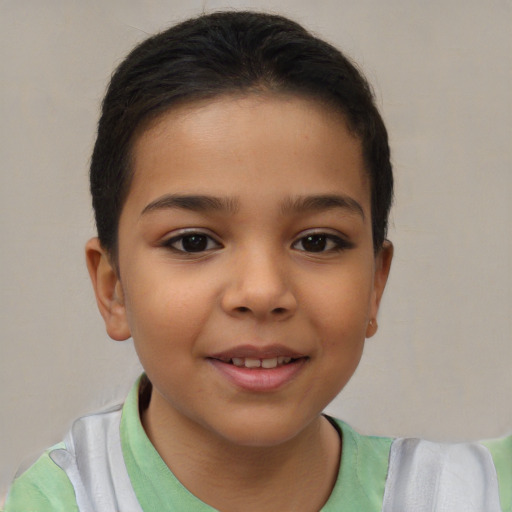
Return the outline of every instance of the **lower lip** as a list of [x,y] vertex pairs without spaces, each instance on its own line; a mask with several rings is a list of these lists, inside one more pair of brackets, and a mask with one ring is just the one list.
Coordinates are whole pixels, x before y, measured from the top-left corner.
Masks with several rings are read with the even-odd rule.
[[268,392],[275,391],[284,386],[295,378],[303,368],[307,358],[300,358],[293,362],[270,369],[258,368],[251,369],[244,367],[240,367],[215,359],[210,359],[209,362],[226,378],[237,387],[246,391],[259,392]]

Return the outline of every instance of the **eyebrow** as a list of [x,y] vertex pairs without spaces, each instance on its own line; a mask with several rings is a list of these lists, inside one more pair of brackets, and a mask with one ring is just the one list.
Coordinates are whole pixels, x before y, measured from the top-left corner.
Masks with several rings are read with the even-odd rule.
[[[207,195],[190,195],[168,194],[156,199],[145,206],[141,213],[141,216],[150,212],[169,209],[180,209],[204,213],[212,211],[224,212],[230,214],[235,214],[239,209],[239,202],[236,198],[211,196]],[[318,195],[299,196],[294,198],[290,198],[284,201],[281,207],[282,214],[292,213],[302,213],[314,211],[323,211],[333,209],[341,209],[358,214],[365,221],[365,215],[361,204],[349,196],[336,194],[322,194]]]
[[283,213],[294,212],[300,213],[313,211],[323,211],[333,209],[342,209],[360,215],[364,222],[365,218],[364,210],[359,202],[349,196],[336,194],[322,194],[320,195],[315,195],[299,196],[285,201],[282,207]]
[[141,213],[141,216],[147,213],[159,210],[174,209],[181,209],[199,212],[218,211],[233,214],[237,212],[239,207],[238,201],[233,198],[223,198],[206,195],[185,195],[169,194],[156,199],[145,206]]

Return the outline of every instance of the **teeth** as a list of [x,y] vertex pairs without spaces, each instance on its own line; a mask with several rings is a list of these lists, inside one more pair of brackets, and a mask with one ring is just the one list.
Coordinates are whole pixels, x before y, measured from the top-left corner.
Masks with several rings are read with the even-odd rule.
[[231,360],[232,364],[238,367],[255,368],[260,368],[271,369],[275,368],[279,365],[290,363],[292,359],[291,357],[286,357],[280,356],[278,357],[261,359],[249,358],[232,358]]
[[261,366],[268,369],[277,367],[278,362],[277,357],[275,358],[267,359],[263,359],[261,362]]

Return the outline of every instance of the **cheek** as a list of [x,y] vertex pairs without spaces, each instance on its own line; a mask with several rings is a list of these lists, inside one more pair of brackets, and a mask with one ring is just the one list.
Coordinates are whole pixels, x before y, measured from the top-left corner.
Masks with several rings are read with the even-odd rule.
[[167,269],[154,266],[150,269],[146,268],[141,272],[132,271],[130,280],[125,286],[125,304],[128,321],[136,345],[149,345],[153,347],[172,344],[175,349],[181,344],[187,343],[204,324],[216,302],[216,286],[212,280],[205,280],[201,274],[191,275],[185,268],[183,272],[166,272]]
[[303,297],[307,308],[312,312],[312,317],[319,325],[320,330],[343,335],[344,339],[360,333],[364,334],[366,330],[366,323],[369,315],[372,292],[372,283],[371,274],[367,272],[340,272],[336,275],[332,275],[330,279],[326,279]]

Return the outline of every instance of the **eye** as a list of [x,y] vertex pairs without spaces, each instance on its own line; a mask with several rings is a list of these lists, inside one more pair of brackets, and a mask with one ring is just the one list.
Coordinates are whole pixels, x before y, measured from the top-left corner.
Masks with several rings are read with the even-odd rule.
[[188,233],[173,237],[165,241],[163,245],[179,252],[186,253],[199,253],[222,247],[219,243],[210,236],[203,233],[194,232],[192,233]]
[[315,253],[339,251],[352,247],[352,244],[340,237],[331,234],[323,233],[313,233],[302,237],[295,242],[292,246],[295,249],[306,252]]

